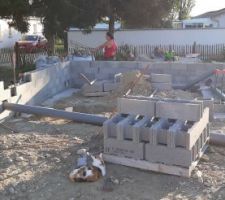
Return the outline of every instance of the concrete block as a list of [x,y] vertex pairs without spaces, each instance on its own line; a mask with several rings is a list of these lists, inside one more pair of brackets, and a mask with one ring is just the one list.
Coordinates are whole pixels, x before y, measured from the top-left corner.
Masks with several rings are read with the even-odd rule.
[[104,142],[104,153],[107,154],[116,156],[121,157],[131,158],[141,160],[145,159],[144,158],[144,144],[142,143],[135,143],[131,141],[124,140],[120,141],[115,139],[105,139]]
[[217,113],[225,113],[225,104],[214,104],[214,112]]
[[128,116],[124,119],[119,122],[116,126],[117,141],[118,140],[122,141],[125,140],[125,134],[127,126],[129,123],[134,117],[135,116],[130,115]]
[[[180,136],[185,136],[185,134],[183,134],[181,135],[182,132],[181,131],[184,127],[184,122],[179,120],[177,120],[175,124],[174,122],[174,125],[169,128],[167,138],[167,146],[172,148],[179,147],[185,147],[186,143],[186,139],[182,140],[183,138]],[[182,138],[180,142],[180,137]]]
[[140,138],[142,130],[141,127],[150,119],[147,117],[141,117],[137,118],[132,118],[125,126],[124,132],[124,136],[125,140],[132,140],[133,142],[140,143]]
[[202,107],[201,109],[201,104],[184,103],[172,102],[168,102],[158,101],[156,104],[156,117],[162,118],[175,119],[185,121],[199,121],[202,116],[202,111],[201,113]]
[[118,87],[118,83],[104,83],[103,86],[103,90],[104,92],[108,92],[116,90]]
[[153,89],[156,89],[160,91],[172,90],[172,83],[151,83],[151,87],[152,85]]
[[154,83],[171,83],[172,81],[172,76],[168,74],[151,74],[151,82]]
[[119,113],[129,114],[136,115],[141,115],[145,116],[150,117],[150,118],[155,116],[155,101],[145,100],[129,99],[123,98],[119,98],[118,101],[118,108],[117,108]]
[[[144,128],[142,127],[145,127],[148,123],[150,120],[150,118],[146,117],[143,118],[133,126],[132,135],[133,133],[133,141],[134,141],[138,143],[144,141],[144,136],[145,138],[144,132]],[[149,137],[147,134],[147,138],[149,142]]]
[[154,146],[150,144],[146,144],[145,147],[145,159],[150,162],[155,163],[161,163],[169,165],[174,165],[178,166],[187,167],[191,166],[193,160],[192,153],[192,152],[193,151],[182,148],[169,148],[166,146],[160,145]]
[[154,118],[150,120],[149,120],[145,123],[141,129],[140,138],[141,142],[147,142],[153,144],[153,131],[152,126],[158,122],[158,119]]
[[121,121],[125,120],[128,116],[129,115],[125,115],[119,114],[113,117],[114,118],[107,120],[105,123],[104,121],[103,127],[104,137],[107,138],[117,138],[117,126]]

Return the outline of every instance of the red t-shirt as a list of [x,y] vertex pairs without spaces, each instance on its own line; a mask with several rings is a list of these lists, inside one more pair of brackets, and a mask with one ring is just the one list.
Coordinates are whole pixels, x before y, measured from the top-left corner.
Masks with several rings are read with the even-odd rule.
[[117,45],[115,41],[113,40],[112,39],[112,43],[111,47],[107,47],[107,45],[104,49],[104,57],[107,58],[111,58],[115,56],[116,54],[117,49]]

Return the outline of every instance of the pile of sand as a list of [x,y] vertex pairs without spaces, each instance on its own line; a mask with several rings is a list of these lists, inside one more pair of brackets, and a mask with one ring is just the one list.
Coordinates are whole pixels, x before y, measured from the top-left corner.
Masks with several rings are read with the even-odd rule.
[[[136,70],[134,71],[128,72],[121,74],[120,79],[120,81],[118,89],[117,88],[116,93],[121,94],[126,94],[127,91],[132,88],[130,95],[131,95],[150,96],[152,93],[152,88],[150,82],[148,81],[147,80],[148,77],[144,76],[143,75],[137,83],[138,78],[141,74],[140,71]],[[134,82],[137,82],[133,88],[132,87],[134,84]]]

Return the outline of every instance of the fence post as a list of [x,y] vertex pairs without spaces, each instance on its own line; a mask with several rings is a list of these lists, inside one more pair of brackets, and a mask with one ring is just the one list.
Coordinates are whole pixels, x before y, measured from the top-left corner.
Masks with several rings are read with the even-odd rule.
[[19,45],[17,41],[15,44],[14,50],[15,52],[15,67],[18,68],[20,67],[20,61],[19,63],[20,58],[19,51]]
[[192,53],[195,54],[196,52],[196,47],[197,43],[195,41],[192,48]]

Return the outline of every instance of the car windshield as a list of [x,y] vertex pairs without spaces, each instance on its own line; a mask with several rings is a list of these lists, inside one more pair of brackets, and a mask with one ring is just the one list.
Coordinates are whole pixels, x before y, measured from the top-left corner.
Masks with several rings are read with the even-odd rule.
[[38,40],[38,36],[32,35],[26,35],[22,37],[22,40],[25,41],[37,41]]

